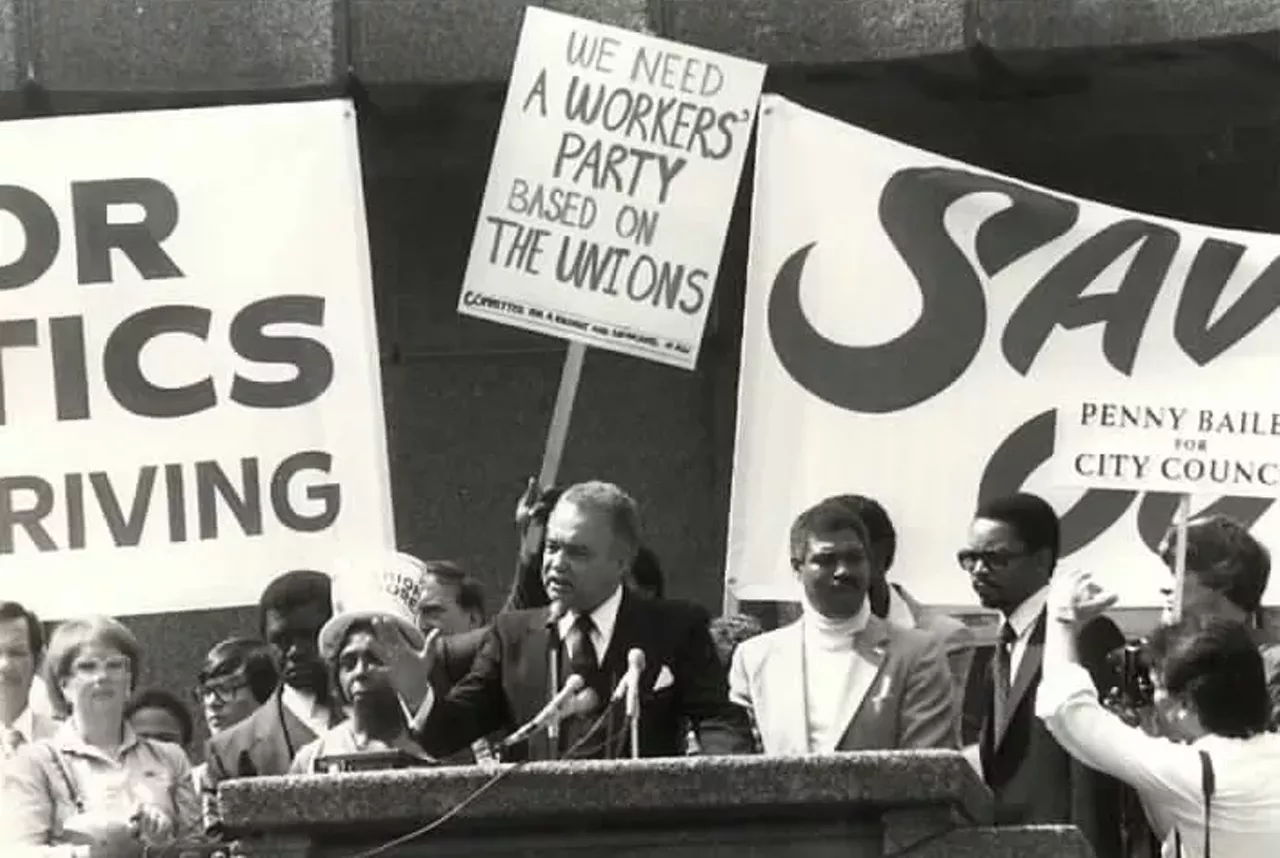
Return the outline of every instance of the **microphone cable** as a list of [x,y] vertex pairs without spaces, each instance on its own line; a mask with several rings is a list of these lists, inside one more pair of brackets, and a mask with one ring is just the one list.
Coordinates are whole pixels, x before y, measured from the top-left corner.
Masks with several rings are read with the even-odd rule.
[[[495,773],[486,781],[438,818],[406,834],[372,848],[347,856],[347,858],[373,858],[390,850],[411,842],[429,834],[456,816],[481,797],[508,777],[535,761],[526,759],[513,764]],[[605,724],[614,701],[610,701],[598,718],[594,721],[588,729],[565,753],[563,759],[572,761],[572,756]],[[610,743],[617,740],[621,733],[617,733],[611,737],[606,736],[602,743],[596,749],[605,747]]]

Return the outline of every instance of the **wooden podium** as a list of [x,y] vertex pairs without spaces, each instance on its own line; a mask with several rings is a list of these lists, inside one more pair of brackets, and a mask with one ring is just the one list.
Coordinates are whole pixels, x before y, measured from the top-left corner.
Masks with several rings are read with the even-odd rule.
[[989,793],[959,752],[872,752],[800,757],[697,757],[605,762],[545,763],[493,768],[455,767],[229,781],[219,793],[225,824],[249,858],[350,858],[428,825],[450,811],[501,772],[505,775],[466,807],[432,830],[378,854],[383,856],[449,858],[544,858],[557,855],[596,856],[624,854],[630,858],[858,858],[866,856],[1009,858],[1089,858],[1092,852],[1074,827],[991,828]]

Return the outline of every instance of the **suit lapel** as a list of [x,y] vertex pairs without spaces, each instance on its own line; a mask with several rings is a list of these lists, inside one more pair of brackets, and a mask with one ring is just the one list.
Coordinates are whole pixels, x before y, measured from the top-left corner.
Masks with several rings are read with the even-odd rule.
[[[647,631],[654,624],[646,621],[646,603],[628,591],[624,588],[612,635],[602,661],[602,671],[606,687],[601,692],[604,706],[609,704],[606,698],[623,678],[629,666],[628,659],[630,648],[638,647],[648,655],[641,676],[641,701],[650,694],[661,665],[656,663],[650,664],[649,660],[658,661],[652,655],[652,647],[646,646]],[[619,758],[625,756],[629,747],[625,722],[621,715],[624,710],[618,706],[610,709],[605,735],[613,738],[605,754],[606,758]]]
[[[517,686],[521,700],[516,701],[515,723],[523,724],[533,717],[559,689],[551,687],[552,678],[550,669],[551,649],[551,635],[549,629],[550,607],[544,610],[530,612],[530,627],[525,638],[526,642]],[[548,731],[544,730],[534,739],[530,752],[531,758],[555,759],[558,755],[552,744]],[[562,653],[557,650],[555,657],[559,663],[558,681],[562,686],[567,676],[567,665]]]
[[766,654],[759,683],[753,694],[759,727],[768,753],[776,755],[802,755],[808,753],[808,735],[807,708],[805,704],[805,663],[803,651],[803,634],[801,622],[797,621],[774,632],[773,651]]
[[895,595],[903,604],[911,615],[917,628],[923,627],[931,617],[929,611],[899,584],[891,584],[892,589]]
[[1012,680],[1003,723],[996,725],[995,744],[999,745],[1003,739],[1024,698],[1039,674],[1042,663],[1047,613],[1041,610],[1032,629],[1016,673]]
[[286,770],[292,759],[302,747],[316,738],[314,732],[291,712],[282,700],[282,691],[278,691],[272,706],[265,717],[255,724],[256,741],[268,747],[273,758],[284,761]]
[[[628,668],[627,654],[631,646],[640,646],[645,649],[640,643],[645,629],[642,615],[644,611],[639,599],[627,592],[624,588],[612,635],[603,655],[602,669],[606,679],[619,680]],[[646,672],[652,666],[646,664]]]
[[855,637],[855,654],[857,661],[852,667],[854,673],[849,684],[848,692],[842,704],[839,723],[844,724],[836,748],[842,747],[855,722],[863,712],[869,698],[876,696],[870,694],[884,672],[886,661],[886,650],[889,634],[887,623],[876,616],[871,615],[863,632]]

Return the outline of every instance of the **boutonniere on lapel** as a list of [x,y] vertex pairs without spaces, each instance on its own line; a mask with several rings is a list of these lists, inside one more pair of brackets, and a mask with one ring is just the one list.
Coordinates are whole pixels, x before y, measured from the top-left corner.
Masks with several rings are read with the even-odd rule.
[[871,701],[873,708],[877,710],[881,709],[889,699],[892,688],[892,677],[886,673],[880,680],[874,695],[872,696]]

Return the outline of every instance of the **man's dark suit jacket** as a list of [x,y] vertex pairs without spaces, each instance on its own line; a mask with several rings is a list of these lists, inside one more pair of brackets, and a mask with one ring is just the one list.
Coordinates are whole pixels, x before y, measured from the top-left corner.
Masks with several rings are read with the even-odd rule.
[[[466,677],[488,633],[489,627],[485,626],[478,629],[458,634],[442,635],[435,639],[435,656],[429,682],[436,700],[444,698],[456,684]],[[477,762],[472,746],[467,746],[440,760],[447,765],[471,765]],[[492,746],[503,737],[499,734],[485,736]]]
[[468,675],[476,657],[489,631],[489,625],[460,634],[442,635],[436,638],[435,653],[430,683],[434,693],[437,697],[445,696],[454,686]]
[[[1042,611],[1033,628],[1017,672],[1011,683],[1006,722],[998,725],[993,721],[994,699],[990,660],[971,690],[985,701],[985,714],[977,741],[985,781],[995,795],[995,819],[996,825],[1073,824],[1082,830],[1099,858],[1113,858],[1120,854],[1119,817],[1120,783],[1075,762],[1056,742],[1035,715],[1035,692],[1042,678],[1042,661],[1047,615]],[[1106,683],[1106,654],[1125,640],[1113,621],[1101,616],[1084,628],[1079,639],[1080,659],[1098,684]]]
[[[743,712],[729,703],[725,676],[708,631],[709,615],[698,606],[674,601],[642,599],[624,591],[612,637],[601,666],[611,690],[626,674],[628,650],[639,647],[647,656],[641,680],[640,745],[641,756],[682,756],[686,745],[682,718],[687,718],[697,732],[704,754],[746,753],[751,751],[750,725]],[[549,608],[537,608],[498,615],[487,633],[468,675],[435,703],[416,738],[428,752],[444,758],[484,735],[512,731],[533,718],[551,697],[548,655],[553,633],[548,629]],[[595,736],[615,738],[605,756],[622,757],[629,753],[620,704],[615,704],[613,722]],[[558,757],[544,733],[522,747],[513,748],[510,756],[543,759]],[[654,689],[661,675],[664,687]]]
[[210,739],[207,750],[209,780],[215,785],[222,780],[254,776],[271,776],[287,774],[294,755],[304,746],[316,738],[315,733],[284,706],[278,690],[245,720]]
[[284,706],[278,689],[268,700],[243,721],[211,738],[206,747],[206,773],[201,787],[206,827],[215,832],[220,828],[214,797],[221,781],[245,777],[286,775],[293,758],[301,748],[316,738],[315,733]]

